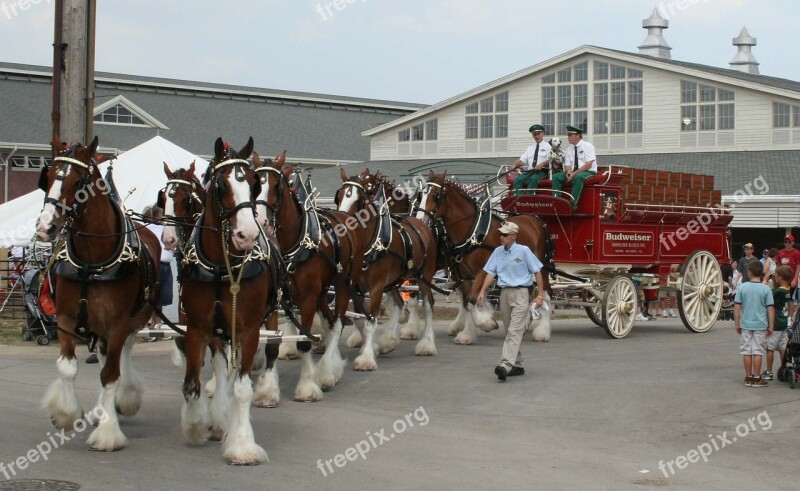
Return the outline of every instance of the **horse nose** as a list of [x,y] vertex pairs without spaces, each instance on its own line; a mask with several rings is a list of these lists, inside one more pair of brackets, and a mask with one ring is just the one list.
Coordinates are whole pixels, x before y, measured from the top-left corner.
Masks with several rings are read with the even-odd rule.
[[256,236],[252,234],[247,233],[241,230],[235,232],[234,236],[236,241],[241,249],[247,250],[251,249],[255,244]]

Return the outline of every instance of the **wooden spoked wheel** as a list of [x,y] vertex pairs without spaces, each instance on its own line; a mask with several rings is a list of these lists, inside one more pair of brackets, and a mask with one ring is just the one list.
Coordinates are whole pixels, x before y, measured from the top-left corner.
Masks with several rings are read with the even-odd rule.
[[721,269],[717,260],[710,252],[703,250],[698,250],[689,255],[681,267],[681,285],[677,292],[679,314],[686,328],[694,333],[706,332],[712,328],[718,318],[723,302],[723,282]]
[[632,329],[636,313],[637,297],[636,287],[630,278],[623,276],[616,276],[606,285],[602,306],[602,325],[609,336],[615,339],[620,339],[626,337]]

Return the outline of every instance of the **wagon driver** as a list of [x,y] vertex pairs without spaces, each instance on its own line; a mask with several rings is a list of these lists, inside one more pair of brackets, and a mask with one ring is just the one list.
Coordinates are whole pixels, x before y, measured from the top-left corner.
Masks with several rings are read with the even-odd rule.
[[548,177],[549,165],[549,158],[551,150],[551,145],[547,142],[543,141],[545,129],[541,124],[533,124],[528,130],[532,134],[535,144],[529,146],[522,156],[512,166],[512,170],[522,168],[523,172],[514,179],[513,186],[515,195],[528,194],[533,194],[533,191],[527,191],[537,188],[540,180]]
[[567,133],[570,146],[565,152],[564,170],[553,175],[552,186],[555,196],[559,196],[558,191],[562,190],[565,183],[572,183],[572,189],[571,193],[573,197],[572,204],[573,210],[577,209],[584,181],[597,174],[597,160],[594,146],[583,139],[583,129],[575,126],[567,126]]
[[527,246],[515,242],[519,228],[517,224],[508,221],[499,228],[501,245],[494,250],[483,270],[487,273],[477,299],[478,306],[483,304],[487,288],[496,276],[498,286],[501,290],[500,303],[504,324],[507,329],[500,364],[495,368],[494,373],[500,381],[505,381],[508,376],[524,375],[523,358],[520,349],[522,338],[531,320],[530,306],[542,307],[544,297],[540,294],[531,300],[532,279],[534,275],[540,288],[544,284],[541,270],[543,265]]

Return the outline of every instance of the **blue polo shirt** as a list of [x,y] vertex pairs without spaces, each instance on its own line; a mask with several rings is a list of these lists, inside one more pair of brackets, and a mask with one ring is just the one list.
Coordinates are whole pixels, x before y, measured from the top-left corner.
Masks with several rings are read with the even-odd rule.
[[484,271],[497,278],[498,286],[502,288],[509,287],[531,286],[533,282],[532,276],[541,270],[543,265],[536,257],[527,246],[514,242],[508,250],[502,245],[495,249],[484,267]]
[[738,287],[735,294],[734,302],[741,305],[740,327],[744,329],[758,331],[767,331],[769,326],[768,307],[774,305],[774,301],[772,291],[766,284],[748,281]]

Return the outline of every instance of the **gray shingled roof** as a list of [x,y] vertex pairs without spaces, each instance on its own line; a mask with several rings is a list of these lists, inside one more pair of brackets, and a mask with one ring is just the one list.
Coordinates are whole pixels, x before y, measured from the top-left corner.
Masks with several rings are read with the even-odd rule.
[[594,46],[596,48],[602,49],[628,55],[644,58],[648,60],[667,64],[675,66],[699,70],[711,74],[725,76],[741,80],[765,85],[781,89],[800,92],[800,82],[758,74],[753,74],[727,68],[723,68],[702,64],[665,59],[642,54]]
[[[268,156],[287,149],[289,158],[359,161],[369,158],[369,139],[360,135],[362,131],[387,122],[423,106],[403,104],[410,109],[389,109],[372,105],[394,105],[394,102],[303,93],[186,82],[190,85],[207,87],[215,91],[177,94],[168,90],[145,90],[134,85],[112,84],[97,81],[96,106],[120,94],[166,125],[169,130],[96,124],[95,131],[99,137],[101,146],[127,150],[158,134],[195,154],[206,155],[212,153],[214,140],[220,135],[235,146],[243,144],[249,135],[254,137],[258,151]],[[33,76],[20,80],[15,77],[0,79],[0,104],[6,117],[0,118],[0,141],[10,142],[47,144],[50,140],[50,77]],[[248,98],[224,96],[225,90],[245,90],[263,93],[266,97]],[[181,85],[182,81],[114,75],[115,78]],[[6,68],[46,71],[50,68],[22,65],[0,64],[0,73]],[[335,103],[313,103],[291,98],[296,97],[320,97]],[[278,92],[283,98],[274,98]],[[110,74],[97,74],[98,78]]]
[[[716,152],[676,154],[651,154],[598,156],[599,165],[615,164],[638,168],[711,175],[715,176],[715,188],[721,190],[724,195],[732,195],[761,175],[769,186],[768,195],[797,195],[800,191],[800,173],[786,171],[800,166],[800,150],[789,151],[739,152]],[[484,159],[455,159],[451,160],[437,159],[375,161],[352,164],[342,167],[348,175],[354,175],[368,167],[372,173],[379,169],[388,176],[401,182],[415,175],[428,176],[428,168],[440,173],[444,168],[451,174],[458,175],[463,182],[478,182],[493,177],[501,165],[514,163],[515,158],[488,158]],[[318,188],[322,197],[331,197],[341,185],[340,168],[328,168],[311,171],[313,185]]]

